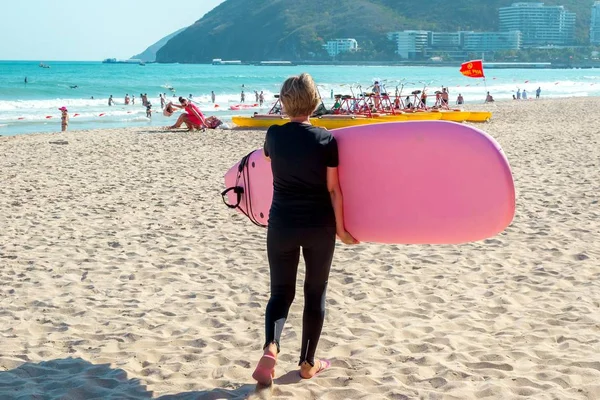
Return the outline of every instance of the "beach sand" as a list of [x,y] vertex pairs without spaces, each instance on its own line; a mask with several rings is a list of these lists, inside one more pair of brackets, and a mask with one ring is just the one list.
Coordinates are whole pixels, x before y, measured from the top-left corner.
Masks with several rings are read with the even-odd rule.
[[516,220],[504,233],[484,241],[458,246],[338,245],[329,283],[326,320],[317,355],[332,360],[332,368],[311,381],[301,381],[297,374],[302,305],[302,275],[284,334],[275,384],[272,388],[255,388],[251,375],[263,342],[263,316],[269,292],[264,230],[222,205],[223,173],[246,153],[262,144],[264,131],[212,131],[205,133],[169,133],[139,128],[0,137],[0,399],[218,399],[241,398],[346,399],[600,399],[600,136],[599,97],[498,103],[470,108],[493,110],[493,121],[479,126],[498,140],[511,162],[517,190]]

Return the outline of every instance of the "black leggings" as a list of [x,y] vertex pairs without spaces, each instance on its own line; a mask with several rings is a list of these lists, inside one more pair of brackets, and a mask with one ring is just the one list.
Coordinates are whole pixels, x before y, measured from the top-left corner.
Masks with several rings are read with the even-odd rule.
[[304,303],[302,345],[299,365],[305,360],[314,366],[314,356],[321,332],[325,315],[325,305],[326,289],[335,246],[335,238],[336,232],[334,227],[312,228],[275,228],[269,227],[267,235],[267,248],[270,270],[271,296],[266,309],[265,324],[266,339],[265,347],[274,342],[279,350],[281,336],[284,324],[295,295],[296,278],[301,247],[306,266],[304,289]]

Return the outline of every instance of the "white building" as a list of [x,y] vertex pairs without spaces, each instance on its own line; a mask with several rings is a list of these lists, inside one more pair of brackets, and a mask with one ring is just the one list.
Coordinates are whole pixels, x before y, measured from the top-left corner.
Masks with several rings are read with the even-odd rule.
[[334,57],[341,53],[347,52],[358,51],[358,44],[356,40],[352,38],[347,38],[345,39],[335,39],[329,41],[323,46],[329,55],[330,57]]
[[507,32],[474,32],[470,31],[454,32],[442,32],[420,31],[409,30],[411,31],[391,32],[387,35],[388,39],[397,43],[397,48],[396,52],[403,58],[408,60],[427,56],[440,52],[451,56],[464,57],[467,52],[491,52],[503,50],[519,50],[521,47],[521,34],[519,31]]
[[596,1],[592,7],[592,13],[590,31],[590,41],[592,45],[600,45],[600,1]]
[[500,28],[501,32],[521,31],[522,46],[527,47],[531,47],[551,45],[569,45],[574,41],[575,27],[575,21],[576,17],[575,13],[569,12],[562,6],[544,6],[544,3],[534,2],[523,2],[519,3],[514,3],[508,7],[501,7],[499,10]]
[[517,31],[510,32],[461,32],[462,36],[462,47],[465,51],[472,52],[490,52],[504,50],[519,50],[521,47],[521,32]]
[[430,32],[426,31],[408,30],[409,31],[395,32],[388,33],[388,39],[395,41],[397,44],[397,48],[396,52],[404,59],[413,59],[420,55],[422,55],[428,46],[429,36]]
[[448,48],[456,48],[461,47],[462,43],[461,38],[461,34],[458,32],[430,32],[429,37],[429,46],[433,48],[439,48],[437,49]]

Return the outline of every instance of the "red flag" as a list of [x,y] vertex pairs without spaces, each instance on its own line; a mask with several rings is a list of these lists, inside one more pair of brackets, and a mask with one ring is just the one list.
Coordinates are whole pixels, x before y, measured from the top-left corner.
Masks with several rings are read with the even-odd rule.
[[472,60],[461,65],[460,72],[465,76],[473,78],[485,78],[483,70],[483,65],[482,60]]

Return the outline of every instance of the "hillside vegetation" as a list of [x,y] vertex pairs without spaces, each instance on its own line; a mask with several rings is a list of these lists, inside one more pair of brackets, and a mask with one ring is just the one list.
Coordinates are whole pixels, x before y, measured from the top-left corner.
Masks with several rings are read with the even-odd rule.
[[[512,4],[515,0],[429,0],[425,1],[403,0],[346,0],[326,1],[304,0],[227,0],[184,31],[172,38],[157,52],[157,62],[206,63],[216,58],[251,61],[284,59],[289,60],[328,59],[322,47],[326,41],[335,38],[351,37],[357,39],[366,59],[389,59],[393,52],[393,44],[386,39],[386,32],[410,29],[422,29],[440,31],[474,30],[479,31],[498,31],[498,8]],[[568,10],[577,14],[577,44],[587,45],[591,10],[594,0],[545,0],[545,5],[564,5]]]

